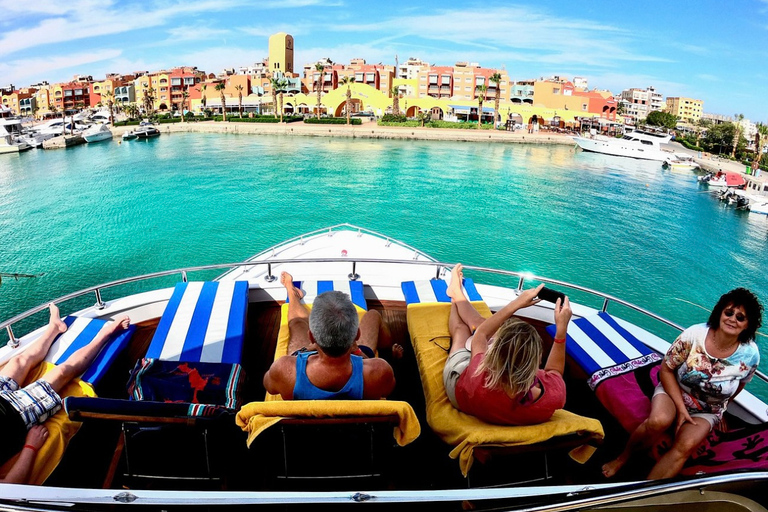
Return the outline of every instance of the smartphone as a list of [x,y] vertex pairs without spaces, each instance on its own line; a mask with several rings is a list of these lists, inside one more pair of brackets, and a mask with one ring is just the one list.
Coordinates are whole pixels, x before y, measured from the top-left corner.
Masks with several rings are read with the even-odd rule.
[[539,299],[550,302],[555,304],[558,298],[561,299],[561,304],[563,303],[565,298],[565,294],[561,292],[548,288],[544,287],[539,291],[538,296]]

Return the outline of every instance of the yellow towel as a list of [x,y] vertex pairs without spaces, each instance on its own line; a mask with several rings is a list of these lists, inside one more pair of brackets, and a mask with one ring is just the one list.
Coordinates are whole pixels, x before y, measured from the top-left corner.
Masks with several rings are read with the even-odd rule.
[[[289,304],[287,302],[281,306],[281,321],[279,330],[274,358],[276,360],[283,356],[287,355],[290,338],[290,331],[288,325],[288,310]],[[280,395],[273,395],[267,392],[265,397],[265,401],[281,401],[282,399]],[[365,310],[356,305],[355,305],[360,319],[365,314]],[[306,307],[311,310],[311,304],[306,305]]]
[[[451,458],[458,458],[462,472],[466,477],[473,462],[473,450],[478,445],[505,446],[528,445],[545,441],[557,436],[578,433],[589,433],[599,438],[604,436],[602,425],[595,419],[580,416],[564,410],[558,410],[549,421],[539,425],[523,426],[503,426],[488,424],[475,417],[461,412],[452,406],[445,392],[442,375],[450,344],[448,321],[451,305],[447,303],[409,304],[407,311],[407,322],[422,381],[427,407],[427,420],[431,428],[448,444],[454,447],[450,454]],[[584,462],[590,455],[588,447],[573,453],[574,459]],[[492,314],[484,302],[471,303],[486,318]]]
[[236,424],[248,433],[247,442],[249,446],[258,435],[266,429],[287,417],[316,418],[335,418],[361,416],[386,416],[396,414],[399,418],[399,425],[394,428],[393,435],[397,443],[401,446],[405,446],[417,438],[420,433],[420,425],[412,408],[408,403],[399,401],[377,400],[298,400],[290,401],[252,402],[243,406],[236,416]]
[[[76,434],[82,423],[70,421],[63,408],[44,423],[49,433],[48,438],[36,455],[29,482],[30,484],[41,485],[50,475],[54,471],[61,459],[71,438]],[[96,395],[91,385],[77,379],[65,387],[60,395],[62,399],[68,396],[82,396],[95,397]],[[52,363],[43,362],[29,375],[24,385],[31,383],[43,376],[49,369],[54,367]],[[10,470],[19,456],[14,456],[0,468],[0,475],[4,477]]]

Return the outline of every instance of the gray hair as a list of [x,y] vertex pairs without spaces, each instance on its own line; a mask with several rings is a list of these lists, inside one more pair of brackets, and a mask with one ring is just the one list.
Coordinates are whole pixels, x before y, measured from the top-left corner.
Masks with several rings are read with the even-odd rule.
[[317,296],[314,301],[310,315],[309,322],[310,330],[318,346],[328,355],[332,357],[338,357],[347,352],[353,344],[357,336],[359,319],[357,311],[349,296],[345,293],[338,291],[328,291]]

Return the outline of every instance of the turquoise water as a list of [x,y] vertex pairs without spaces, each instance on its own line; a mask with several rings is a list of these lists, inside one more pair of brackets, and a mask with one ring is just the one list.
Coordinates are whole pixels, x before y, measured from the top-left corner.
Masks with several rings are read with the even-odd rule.
[[660,164],[577,152],[569,146],[363,140],[235,135],[172,134],[150,141],[108,142],[57,151],[36,151],[0,156],[0,272],[45,273],[41,278],[16,280],[5,278],[0,289],[0,319],[5,319],[51,299],[79,289],[125,277],[171,268],[242,260],[271,245],[308,231],[347,222],[392,236],[444,261],[523,271],[575,283],[623,298],[683,325],[704,321],[719,295],[737,286],[747,286],[768,301],[764,259],[768,251],[768,223],[766,217],[727,208],[700,189],[693,174],[677,174],[662,170]]

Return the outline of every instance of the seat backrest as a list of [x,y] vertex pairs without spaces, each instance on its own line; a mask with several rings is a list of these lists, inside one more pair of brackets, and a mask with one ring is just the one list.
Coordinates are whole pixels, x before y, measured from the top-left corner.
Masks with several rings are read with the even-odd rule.
[[146,358],[173,361],[235,364],[240,362],[244,339],[248,298],[248,281],[232,281],[230,282],[185,282],[177,284],[161,318],[147,352]]

